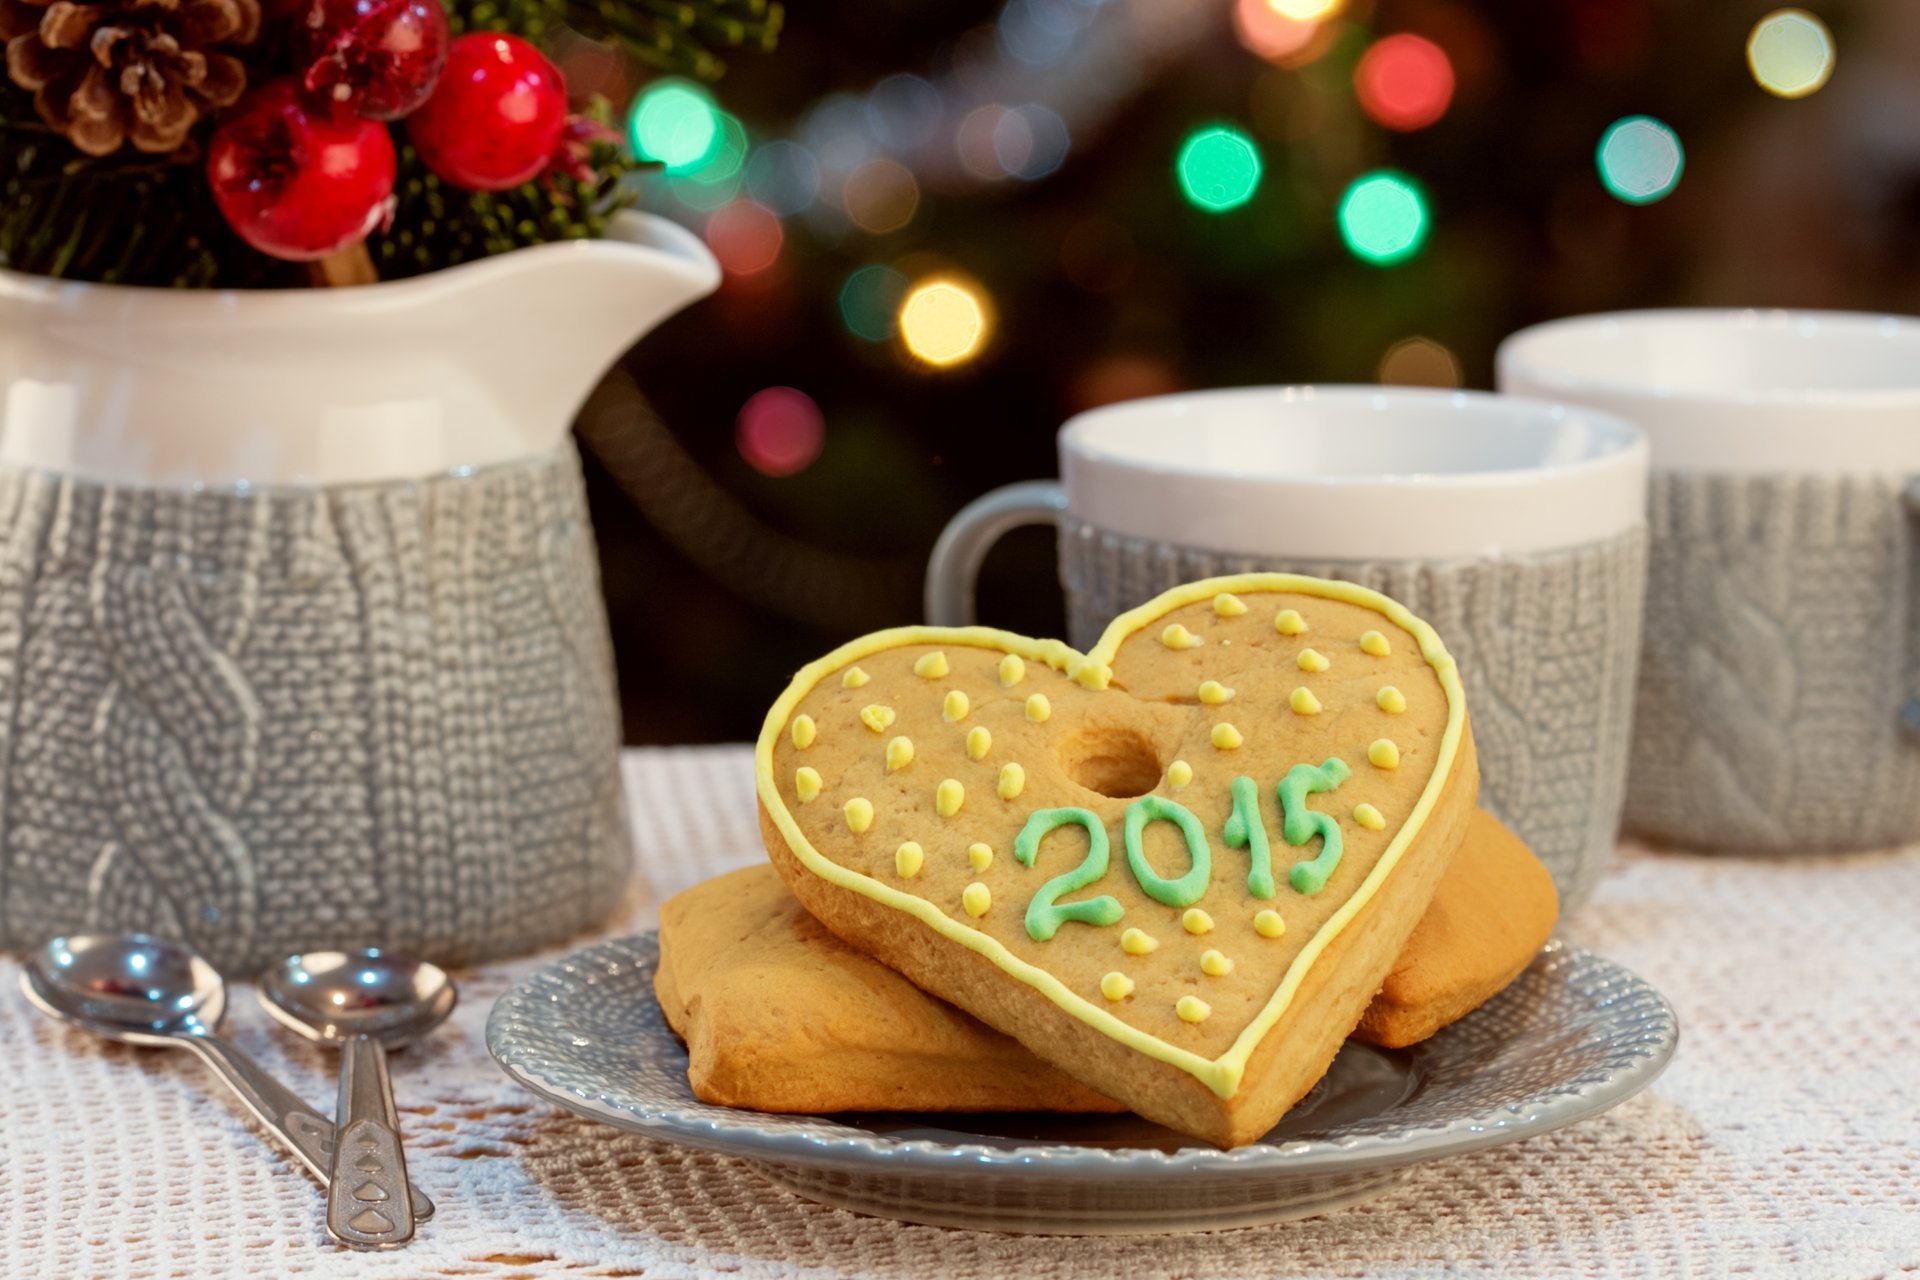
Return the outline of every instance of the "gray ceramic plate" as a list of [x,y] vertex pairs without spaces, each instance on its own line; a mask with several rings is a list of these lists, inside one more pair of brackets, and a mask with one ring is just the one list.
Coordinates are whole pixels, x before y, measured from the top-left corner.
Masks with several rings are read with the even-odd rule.
[[521,981],[497,1002],[487,1025],[488,1048],[513,1079],[562,1107],[653,1138],[745,1157],[776,1183],[815,1200],[860,1212],[932,1224],[1004,1231],[1097,1234],[1219,1229],[1312,1215],[1372,1197],[1397,1184],[1416,1164],[1537,1135],[1613,1107],[1655,1080],[1676,1048],[1675,1013],[1660,994],[1632,973],[1585,950],[1552,942],[1507,993],[1411,1051],[1388,1052],[1350,1042],[1320,1085],[1258,1144],[1223,1153],[1134,1117],[1026,1115],[897,1115],[781,1116],[702,1104],[687,1086],[687,1052],[666,1025],[651,990],[657,941],[651,934],[591,946]]

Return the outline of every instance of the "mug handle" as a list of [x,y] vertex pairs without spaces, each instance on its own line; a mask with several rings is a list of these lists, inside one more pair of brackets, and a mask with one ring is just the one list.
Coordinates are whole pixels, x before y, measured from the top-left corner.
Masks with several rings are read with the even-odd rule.
[[988,551],[998,539],[1015,528],[1038,524],[1056,524],[1066,508],[1065,492],[1057,481],[1026,481],[997,488],[968,504],[953,517],[938,539],[929,558],[924,591],[924,607],[928,624],[939,626],[974,625],[977,577]]

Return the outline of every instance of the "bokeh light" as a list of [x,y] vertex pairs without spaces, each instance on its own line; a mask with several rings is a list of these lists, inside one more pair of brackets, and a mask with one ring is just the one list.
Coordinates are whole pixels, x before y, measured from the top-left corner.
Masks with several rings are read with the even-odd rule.
[[913,288],[902,301],[898,315],[898,329],[906,349],[920,360],[940,368],[960,364],[976,356],[988,337],[990,323],[985,302],[977,288],[950,278],[926,281]]
[[1190,134],[1178,154],[1175,168],[1180,187],[1191,203],[1210,212],[1223,212],[1241,206],[1251,199],[1260,184],[1262,164],[1254,142],[1245,134],[1228,126],[1210,126]]
[[1437,341],[1417,335],[1394,342],[1384,354],[1378,366],[1377,379],[1381,384],[1446,388],[1457,388],[1463,385],[1464,379],[1460,362],[1449,349]]
[[802,212],[811,206],[818,194],[821,180],[820,168],[811,151],[791,141],[776,140],[757,149],[747,164],[745,174],[747,191],[753,199],[784,218]]
[[1132,236],[1125,226],[1107,217],[1096,215],[1077,221],[1061,239],[1060,259],[1063,271],[1074,284],[1092,294],[1115,293],[1127,285],[1134,275],[1138,255]]
[[845,280],[839,294],[839,306],[843,322],[853,335],[869,343],[883,343],[892,336],[897,313],[909,283],[902,273],[884,265],[871,264],[855,269]]
[[657,80],[635,98],[629,118],[629,138],[636,157],[661,162],[670,173],[688,172],[702,166],[723,138],[721,114],[710,95],[698,85],[678,79]]
[[750,200],[740,200],[726,205],[711,215],[705,228],[705,238],[715,257],[729,275],[748,276],[764,271],[777,261],[784,239],[780,221],[770,210]]
[[1455,74],[1446,53],[1435,43],[1411,33],[1391,35],[1374,43],[1359,60],[1354,73],[1355,94],[1363,110],[1381,126],[1400,131],[1412,131],[1430,126],[1443,116],[1455,90]]
[[933,84],[916,75],[902,73],[886,77],[873,87],[866,98],[869,127],[882,146],[895,151],[908,151],[924,145],[937,134],[944,111],[943,97]]
[[1764,16],[1753,28],[1746,47],[1748,65],[1758,85],[1779,97],[1793,99],[1808,96],[1826,84],[1833,71],[1836,51],[1830,31],[1819,18],[1801,9],[1781,9]]
[[744,128],[739,120],[726,112],[717,112],[717,138],[702,161],[690,167],[668,170],[668,183],[675,197],[690,208],[702,211],[713,211],[732,201],[740,192],[748,143]]
[[1630,116],[1617,121],[1605,131],[1596,149],[1596,163],[1601,181],[1609,192],[1624,202],[1636,205],[1651,204],[1669,195],[1677,185],[1684,169],[1684,154],[1679,139],[1670,127],[1649,116]]
[[1265,0],[1269,7],[1283,16],[1299,22],[1321,22],[1336,15],[1343,6],[1343,0]]
[[1257,56],[1272,62],[1285,63],[1307,50],[1322,29],[1321,24],[1314,20],[1300,20],[1287,16],[1267,0],[1235,0],[1233,18],[1236,34],[1242,45]]
[[793,387],[773,386],[756,393],[745,402],[736,419],[736,439],[738,450],[751,467],[767,476],[786,477],[804,470],[818,458],[824,445],[824,417],[815,400]]
[[1076,412],[1114,403],[1172,393],[1182,389],[1182,384],[1176,371],[1164,360],[1152,355],[1125,353],[1104,356],[1079,372],[1072,382],[1071,403]]
[[912,172],[899,162],[889,159],[876,159],[863,164],[848,176],[842,190],[842,203],[849,219],[862,230],[872,234],[886,234],[901,229],[912,220],[920,201],[919,185]]
[[1377,265],[1393,265],[1410,259],[1420,251],[1429,233],[1430,218],[1423,189],[1410,176],[1385,168],[1361,176],[1348,186],[1339,204],[1337,218],[1340,232],[1349,250],[1359,259]]
[[1026,181],[1035,181],[1048,176],[1059,169],[1070,147],[1070,137],[1065,122],[1058,113],[1042,105],[1028,104],[1007,112],[996,121],[992,134],[992,146],[1000,165],[1008,175]]

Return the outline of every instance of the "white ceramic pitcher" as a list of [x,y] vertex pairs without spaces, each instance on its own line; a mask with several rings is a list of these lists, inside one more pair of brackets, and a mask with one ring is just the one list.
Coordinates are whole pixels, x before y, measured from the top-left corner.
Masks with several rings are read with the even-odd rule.
[[142,930],[187,939],[230,971],[245,972],[291,951],[378,944],[457,963],[534,948],[593,924],[617,903],[631,863],[618,775],[619,717],[595,555],[569,422],[605,367],[641,333],[718,284],[718,267],[693,235],[656,217],[622,214],[606,239],[540,245],[409,280],[331,291],[171,291],[69,283],[0,272],[0,943],[15,949],[76,929]]

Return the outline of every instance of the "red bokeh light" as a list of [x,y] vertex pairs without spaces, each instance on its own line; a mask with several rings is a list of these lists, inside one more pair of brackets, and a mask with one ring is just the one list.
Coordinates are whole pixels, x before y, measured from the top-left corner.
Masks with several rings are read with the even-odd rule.
[[815,401],[805,393],[790,387],[773,386],[756,393],[743,404],[737,419],[737,448],[749,465],[766,476],[785,477],[803,471],[819,457],[824,443],[824,416]]
[[784,234],[778,217],[765,207],[750,200],[738,200],[722,207],[709,218],[704,236],[715,257],[730,276],[751,275],[765,270],[777,261],[783,244]]
[[1440,119],[1450,104],[1455,87],[1455,74],[1446,53],[1435,43],[1416,35],[1404,33],[1384,38],[1371,46],[1361,58],[1354,72],[1355,91],[1362,109],[1380,125],[1403,132],[1425,128]]

